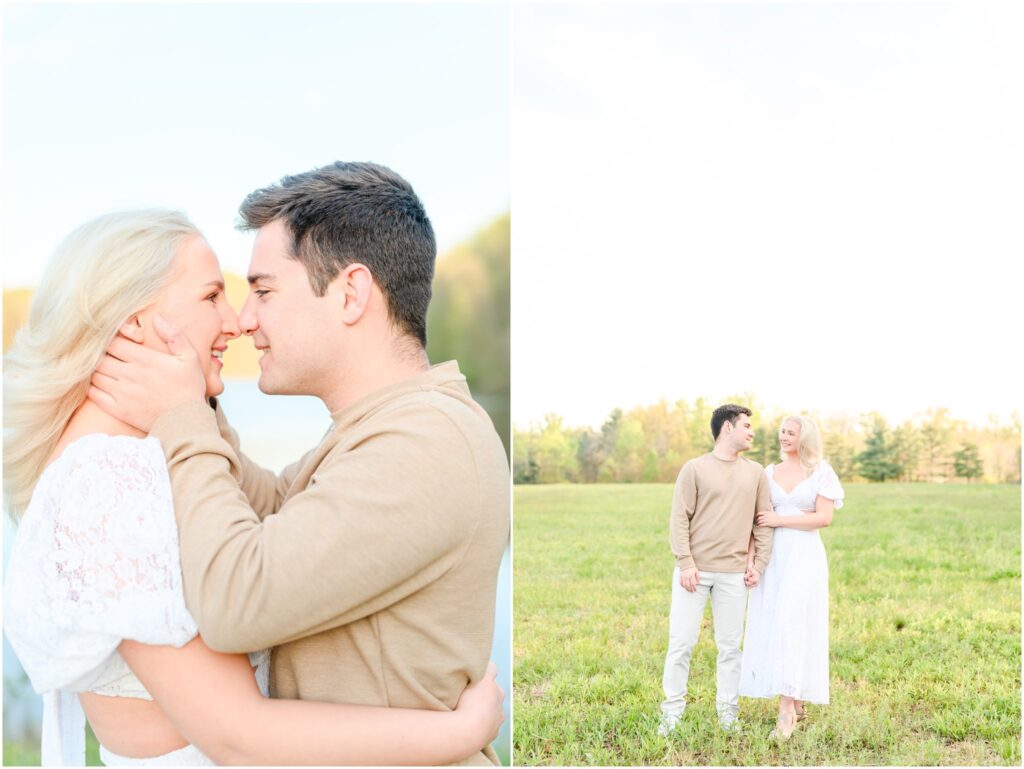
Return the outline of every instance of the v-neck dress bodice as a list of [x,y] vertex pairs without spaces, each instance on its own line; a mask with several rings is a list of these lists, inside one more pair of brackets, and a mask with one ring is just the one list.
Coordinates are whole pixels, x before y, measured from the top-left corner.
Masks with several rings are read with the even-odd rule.
[[827,462],[822,461],[815,467],[810,476],[802,480],[788,492],[774,477],[775,464],[765,467],[770,483],[773,507],[778,515],[791,515],[815,510],[818,495],[833,500],[837,510],[843,506],[843,489],[835,472]]

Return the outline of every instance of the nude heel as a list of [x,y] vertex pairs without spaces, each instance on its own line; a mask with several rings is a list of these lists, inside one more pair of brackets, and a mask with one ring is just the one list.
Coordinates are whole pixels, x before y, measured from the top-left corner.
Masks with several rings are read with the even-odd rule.
[[795,728],[797,720],[795,712],[787,717],[782,715],[778,717],[776,726],[769,735],[769,739],[780,741],[785,741],[790,738]]

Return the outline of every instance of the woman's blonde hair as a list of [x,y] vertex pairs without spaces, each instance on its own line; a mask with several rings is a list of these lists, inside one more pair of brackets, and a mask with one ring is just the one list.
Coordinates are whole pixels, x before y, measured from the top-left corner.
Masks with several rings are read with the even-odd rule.
[[4,361],[4,410],[3,461],[5,506],[14,520],[18,520],[28,505],[36,483],[73,413],[85,400],[92,375],[122,323],[152,303],[171,277],[173,259],[187,239],[201,234],[182,213],[163,210],[141,210],[109,214],[90,221],[72,232],[59,246],[50,261],[32,301],[29,316]]
[[[799,459],[803,468],[809,472],[814,470],[823,457],[823,449],[821,435],[816,423],[811,417],[800,415],[790,416],[783,420],[782,425],[789,421],[795,421],[800,427],[800,433],[797,450]],[[782,454],[783,460],[786,455]]]

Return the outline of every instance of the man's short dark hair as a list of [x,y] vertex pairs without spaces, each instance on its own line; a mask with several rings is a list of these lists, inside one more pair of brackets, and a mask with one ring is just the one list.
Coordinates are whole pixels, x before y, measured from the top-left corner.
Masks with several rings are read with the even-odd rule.
[[727,421],[735,425],[740,415],[752,416],[752,412],[749,408],[733,404],[725,404],[715,409],[712,415],[711,424],[711,429],[714,440],[717,440],[724,424]]
[[284,178],[279,183],[251,192],[240,206],[241,230],[257,229],[277,219],[282,219],[292,237],[291,256],[303,263],[316,296],[325,296],[329,283],[348,265],[357,262],[367,266],[385,297],[390,319],[403,332],[426,346],[426,316],[430,299],[436,252],[434,233],[421,202],[408,182],[385,166],[365,162],[337,162],[327,166]]

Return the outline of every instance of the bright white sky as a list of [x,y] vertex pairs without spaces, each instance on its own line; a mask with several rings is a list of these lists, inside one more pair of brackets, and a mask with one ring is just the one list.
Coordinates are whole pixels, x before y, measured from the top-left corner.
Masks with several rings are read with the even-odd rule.
[[338,160],[370,160],[390,166],[413,184],[431,217],[442,253],[509,208],[509,10],[501,6],[180,4],[176,5],[5,5],[3,24],[3,280],[6,287],[35,284],[53,247],[72,229],[96,215],[120,208],[153,205],[183,209],[206,234],[226,269],[244,275],[252,238],[233,231],[238,206],[247,193],[287,175]]
[[877,410],[901,420],[930,406],[948,406],[955,416],[975,421],[1021,409],[1021,292],[1024,255],[1024,18],[1018,4],[759,4],[646,7],[516,7],[513,18],[513,415],[523,428],[556,411],[572,425],[599,425],[613,407],[749,391],[777,408],[859,413]]

